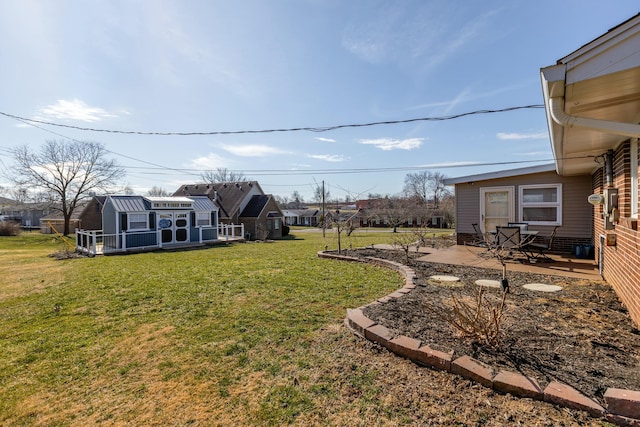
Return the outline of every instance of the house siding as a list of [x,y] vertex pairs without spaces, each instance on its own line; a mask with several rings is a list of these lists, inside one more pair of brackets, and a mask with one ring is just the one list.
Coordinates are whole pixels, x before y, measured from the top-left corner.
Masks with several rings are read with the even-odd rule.
[[[576,244],[593,244],[593,231],[592,210],[586,199],[592,193],[590,175],[563,177],[554,172],[537,173],[457,184],[455,188],[456,198],[456,227],[458,244],[464,244],[474,240],[475,234],[472,224],[481,222],[480,217],[480,189],[490,187],[510,187],[514,188],[515,220],[518,221],[519,187],[524,185],[547,184],[562,184],[562,224],[558,230],[552,249],[559,252],[571,252]],[[554,226],[545,226],[531,225],[531,229],[539,231],[542,236],[551,234]]]
[[[637,227],[637,220],[630,219],[631,211],[631,190],[630,157],[629,142],[627,141],[615,150],[613,165],[613,187],[618,188],[620,220],[612,230],[606,230],[603,215],[603,205],[597,206],[593,209],[594,237],[597,255],[602,257],[601,269],[603,278],[614,288],[621,301],[628,310],[635,324],[640,326],[640,237]],[[593,193],[602,194],[606,186],[606,179],[603,167],[598,169],[592,176]],[[601,245],[600,236],[614,235],[617,243],[613,246]]]

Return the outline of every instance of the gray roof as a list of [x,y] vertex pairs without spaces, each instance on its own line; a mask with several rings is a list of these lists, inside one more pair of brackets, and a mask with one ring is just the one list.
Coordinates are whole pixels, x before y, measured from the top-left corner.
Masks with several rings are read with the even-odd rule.
[[189,199],[193,200],[194,211],[201,212],[217,211],[218,207],[206,196],[190,196]]
[[121,212],[139,212],[146,211],[150,210],[150,206],[149,202],[145,201],[144,197],[140,196],[108,196],[111,200],[116,211]]
[[116,211],[121,212],[140,212],[152,210],[152,201],[183,202],[193,202],[193,209],[198,212],[204,212],[217,211],[218,209],[216,205],[206,196],[192,196],[188,197],[180,196],[174,197],[170,196],[166,197],[125,196],[110,196],[110,198]]

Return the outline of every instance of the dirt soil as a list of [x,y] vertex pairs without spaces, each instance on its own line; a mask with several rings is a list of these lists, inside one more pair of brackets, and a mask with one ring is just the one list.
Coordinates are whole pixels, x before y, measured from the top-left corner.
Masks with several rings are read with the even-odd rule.
[[[412,337],[439,350],[454,351],[456,356],[467,355],[487,364],[498,371],[503,369],[526,374],[536,379],[543,389],[552,381],[565,383],[602,404],[604,391],[609,387],[640,390],[640,331],[636,328],[611,287],[604,282],[520,272],[508,272],[510,290],[506,298],[498,344],[491,346],[481,340],[465,338],[438,313],[451,312],[453,297],[473,308],[479,287],[475,283],[478,279],[500,280],[502,272],[498,270],[422,262],[413,254],[409,264],[419,277],[419,286],[404,297],[382,304],[369,306],[363,311],[366,316],[396,333]],[[348,252],[352,256],[371,256],[388,259],[406,264],[405,252],[389,250],[360,249]],[[483,300],[488,307],[497,307],[502,296],[501,289],[484,288]],[[530,283],[540,283],[561,286],[561,291],[552,293],[528,290],[521,286]],[[457,286],[448,286],[428,279],[434,275],[451,275],[461,279]],[[442,241],[440,245],[453,244]]]

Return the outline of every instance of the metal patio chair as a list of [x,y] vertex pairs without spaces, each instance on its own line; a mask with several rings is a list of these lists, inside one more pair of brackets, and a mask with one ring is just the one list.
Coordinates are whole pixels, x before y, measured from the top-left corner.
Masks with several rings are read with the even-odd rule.
[[482,232],[478,223],[473,223],[472,225],[474,229],[475,233],[474,237],[471,243],[472,245],[477,246],[483,247],[487,247],[490,245],[485,236]]
[[530,261],[530,255],[525,251],[521,233],[521,228],[518,226],[508,227],[510,226],[498,226],[496,229],[495,246],[496,248],[509,251],[509,255],[513,255],[515,251],[523,254]]
[[528,243],[524,245],[523,250],[527,252],[527,255],[530,260],[532,259],[536,261],[543,261],[548,262],[553,261],[546,253],[551,250],[552,245],[557,232],[560,226],[555,226],[551,234],[548,236],[542,238],[543,242],[534,242]]

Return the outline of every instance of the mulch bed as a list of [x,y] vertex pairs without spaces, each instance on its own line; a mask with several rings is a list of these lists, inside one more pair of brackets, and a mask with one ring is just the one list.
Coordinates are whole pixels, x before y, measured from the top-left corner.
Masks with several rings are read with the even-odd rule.
[[[498,344],[491,346],[479,339],[465,338],[440,314],[446,310],[451,311],[453,297],[473,308],[479,287],[474,283],[480,279],[500,280],[502,271],[481,268],[440,264],[417,261],[413,255],[408,264],[416,271],[420,285],[409,294],[382,304],[367,306],[363,312],[366,316],[396,333],[417,339],[433,348],[445,351],[453,350],[456,356],[467,355],[487,364],[497,371],[503,369],[526,374],[536,379],[543,389],[551,380],[565,383],[586,395],[603,402],[602,397],[607,387],[640,390],[640,333],[610,286],[604,282],[520,272],[508,272],[510,290],[507,296]],[[372,256],[407,264],[403,251],[359,249],[348,252],[349,256]],[[540,283],[561,286],[563,290],[553,293],[527,290],[521,286],[530,283]],[[461,278],[459,286],[448,286],[428,280],[432,275],[451,275]],[[483,298],[486,303],[495,306],[503,295],[500,289],[484,288]]]

